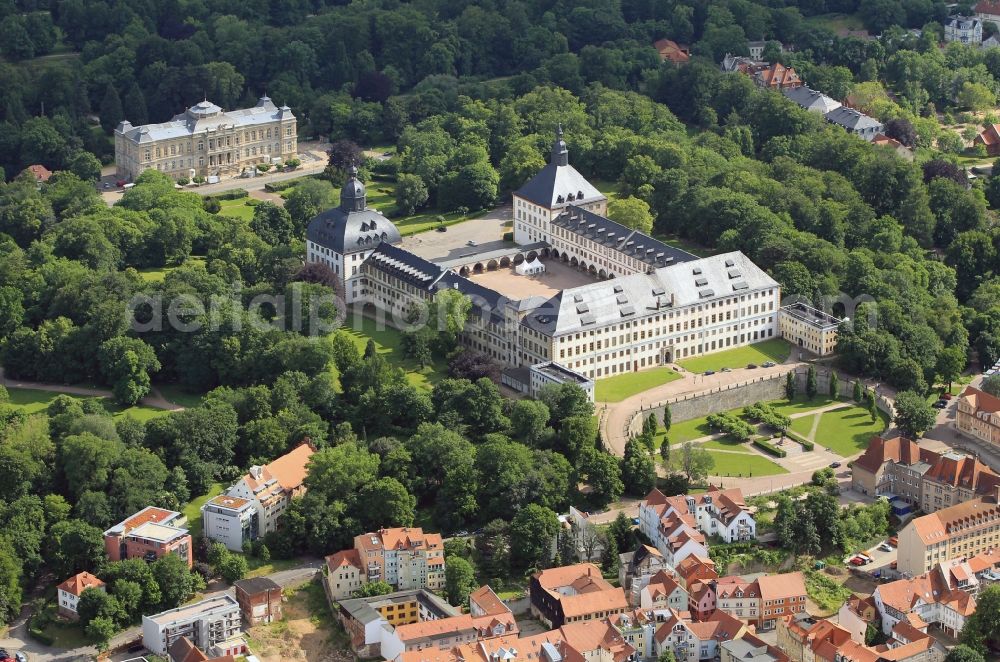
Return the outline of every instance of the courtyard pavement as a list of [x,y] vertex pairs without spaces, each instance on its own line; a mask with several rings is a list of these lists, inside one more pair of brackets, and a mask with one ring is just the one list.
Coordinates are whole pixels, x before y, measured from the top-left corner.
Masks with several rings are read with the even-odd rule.
[[[511,230],[504,225],[512,220],[512,208],[508,204],[491,210],[481,217],[448,226],[445,232],[430,231],[404,237],[400,247],[430,261],[440,261],[456,259],[466,255],[475,254],[515,246],[510,242],[503,242],[503,233]],[[469,241],[476,243],[473,247],[468,245]]]

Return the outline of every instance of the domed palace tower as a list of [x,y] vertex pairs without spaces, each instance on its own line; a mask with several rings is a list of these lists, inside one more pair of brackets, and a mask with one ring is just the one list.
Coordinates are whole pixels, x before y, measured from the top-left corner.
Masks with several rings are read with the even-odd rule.
[[569,162],[569,153],[560,124],[557,129],[549,163],[538,173],[513,194],[514,241],[521,245],[539,242],[551,242],[551,221],[571,204],[603,216],[607,214],[607,198],[581,175]]
[[349,169],[347,180],[341,190],[340,205],[319,214],[310,221],[306,235],[307,262],[327,264],[340,279],[347,303],[365,299],[358,276],[361,265],[382,242],[397,244],[401,242],[401,236],[395,225],[380,213],[367,207],[365,186],[357,177],[357,169],[353,164]]

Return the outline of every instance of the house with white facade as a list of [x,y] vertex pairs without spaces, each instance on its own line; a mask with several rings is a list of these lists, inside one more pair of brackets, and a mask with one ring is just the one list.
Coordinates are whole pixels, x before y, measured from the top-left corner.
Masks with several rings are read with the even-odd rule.
[[643,609],[651,609],[655,610],[672,609],[679,611],[684,611],[688,609],[688,593],[671,574],[665,571],[660,571],[651,577],[646,584],[639,589],[639,597],[638,604]]
[[[667,497],[657,490],[652,490],[640,504],[639,514],[641,531],[652,540],[664,555],[668,557],[668,550],[677,545],[669,543],[669,538],[682,532],[693,538],[689,530],[702,535],[700,542],[704,548],[704,536],[717,536],[725,542],[732,542],[756,540],[756,523],[747,506],[739,489],[722,490],[713,486],[704,493],[695,495]],[[671,552],[673,557],[672,566],[676,566],[686,554],[679,557]],[[702,555],[708,557],[707,550]]]
[[983,40],[983,22],[980,18],[974,17],[956,16],[951,18],[945,23],[944,30],[945,42],[957,42],[965,44],[976,45],[981,44]]
[[81,572],[61,583],[57,588],[58,611],[60,615],[72,620],[78,619],[77,605],[80,597],[85,590],[92,589],[105,591],[105,582],[88,572]]

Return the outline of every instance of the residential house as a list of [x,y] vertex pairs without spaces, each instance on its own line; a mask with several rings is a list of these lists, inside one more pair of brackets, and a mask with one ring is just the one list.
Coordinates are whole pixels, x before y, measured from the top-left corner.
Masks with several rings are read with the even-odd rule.
[[675,569],[679,583],[683,588],[689,592],[693,589],[694,584],[701,582],[708,583],[719,578],[719,576],[715,568],[715,563],[708,557],[690,556],[680,563]]
[[425,588],[438,591],[445,586],[445,565],[443,541],[439,533],[426,533],[420,528],[410,527],[398,527],[361,534],[354,538],[354,548],[365,571],[363,575],[364,582],[385,581],[398,590]]
[[986,151],[989,156],[996,156],[1000,155],[1000,125],[996,124],[990,124],[987,128],[979,133],[973,141],[974,146],[981,144],[986,147]]
[[240,607],[236,599],[226,594],[220,594],[196,603],[185,605],[153,615],[143,615],[142,622],[143,645],[156,655],[164,656],[178,638],[186,637],[197,647],[207,652],[216,644],[232,640],[240,633],[241,625]]
[[966,620],[975,610],[976,603],[972,593],[957,585],[949,585],[949,575],[940,567],[910,579],[902,579],[878,586],[872,596],[880,615],[883,633],[890,636],[899,623],[906,623],[920,630],[926,630],[928,625],[936,625],[952,636],[956,636],[961,632]]
[[249,578],[234,582],[235,596],[240,608],[242,622],[248,627],[274,622],[282,619],[282,588],[271,579],[264,577]]
[[750,631],[745,623],[721,611],[717,611],[705,621],[689,621],[676,612],[671,612],[654,636],[657,656],[670,647],[673,651],[677,662],[697,662],[701,660],[710,660],[721,656],[719,648],[720,642],[742,638]]
[[715,582],[707,582],[695,581],[688,584],[688,610],[692,618],[697,621],[702,621],[706,620],[715,613],[717,604],[716,603]]
[[[1000,398],[968,385],[958,399],[958,406],[956,420],[956,426],[959,431],[967,435],[992,444],[1000,445]],[[996,136],[996,153],[1000,155],[1000,134],[996,134],[998,125],[991,125],[992,130]]]
[[863,494],[890,497],[899,516],[910,512],[900,502],[931,513],[977,497],[993,494],[1000,485],[1000,476],[976,458],[952,451],[941,453],[920,447],[918,443],[904,437],[891,438],[873,437],[865,453],[855,461],[852,467],[852,487]]
[[336,615],[350,638],[351,650],[360,658],[382,657],[382,646],[398,626],[460,616],[461,611],[427,589],[416,589],[396,592],[379,596],[340,600],[336,606]]
[[[167,659],[171,662],[236,662],[236,656],[232,655],[227,655],[216,657],[211,657],[197,647],[191,640],[186,637],[179,637],[170,647],[167,653]],[[146,658],[138,658],[136,659],[145,661]]]
[[866,635],[870,627],[881,627],[879,611],[875,602],[871,596],[861,597],[852,594],[841,607],[838,613],[838,621],[841,626],[849,631],[852,639],[860,643],[865,643]]
[[303,442],[291,451],[264,466],[252,466],[247,474],[225,492],[225,497],[231,500],[216,498],[206,503],[202,508],[205,537],[225,543],[231,549],[241,549],[243,541],[258,539],[277,529],[279,519],[291,503],[292,498],[305,492],[305,481],[308,463],[315,450],[309,442]]
[[639,505],[639,530],[648,537],[661,552],[670,567],[677,567],[687,556],[694,554],[704,558],[708,557],[705,536],[718,536],[726,542],[756,540],[756,525],[739,489],[722,490],[712,485],[704,494],[667,497],[654,488]]
[[688,610],[688,593],[677,581],[673,576],[663,569],[649,579],[648,583],[640,589],[637,604],[644,609],[673,609],[680,611]]
[[446,618],[434,619],[399,625],[383,635],[381,646],[381,655],[388,660],[397,660],[406,652],[431,649],[448,650],[454,647],[502,636],[517,636],[519,630],[513,615],[507,607],[498,601],[501,608],[496,613],[477,616],[470,614],[460,614]]
[[876,119],[872,118],[857,110],[843,106],[825,114],[824,118],[827,122],[837,125],[869,142],[873,141],[877,135],[884,133],[884,125]]
[[760,40],[761,41],[751,41],[747,43],[750,58],[756,60],[761,60],[765,49],[768,42]]
[[776,622],[777,646],[786,653],[792,662],[816,662],[820,660],[827,662],[834,662],[835,652],[843,645],[852,639],[850,632],[844,627],[826,619],[816,619],[803,612],[785,615]]
[[348,598],[366,583],[364,567],[357,549],[341,550],[341,551],[326,557],[323,572],[323,578],[328,595],[335,600],[340,600]]
[[662,554],[654,547],[646,545],[641,545],[633,552],[627,552],[619,555],[619,584],[625,591],[631,605],[639,605],[639,594],[643,587],[648,584],[653,576],[669,568]]
[[770,645],[758,638],[748,633],[741,638],[723,641],[719,643],[720,662],[788,662],[788,656],[777,647]]
[[761,607],[762,612],[756,622],[757,630],[767,630],[774,629],[778,620],[789,614],[804,613],[807,593],[802,571],[772,575],[766,575],[759,577],[756,581],[760,591]]
[[625,641],[635,649],[637,658],[641,660],[649,660],[655,658],[655,646],[654,635],[660,624],[660,619],[664,618],[668,612],[663,609],[650,610],[646,609],[636,609],[611,616],[607,619],[616,629]]
[[72,620],[78,619],[77,607],[78,601],[85,589],[105,590],[105,583],[101,580],[88,572],[81,572],[66,580],[57,587],[58,614]]
[[710,584],[715,594],[716,608],[742,620],[757,622],[761,616],[761,602],[760,589],[757,581],[737,576],[726,576]]
[[910,520],[899,533],[898,568],[900,572],[915,576],[925,573],[936,564],[956,558],[972,556],[1000,547],[1000,509],[995,496],[980,497]]
[[680,65],[685,64],[690,61],[690,52],[688,48],[680,46],[674,41],[667,39],[661,39],[652,44],[659,54],[661,61],[669,61],[676,65]]
[[783,88],[782,92],[784,96],[804,109],[811,112],[815,112],[823,115],[842,106],[842,104],[836,100],[806,86],[802,86]]
[[974,16],[984,22],[992,22],[995,26],[1000,27],[1000,0],[980,0],[974,7]]
[[779,63],[774,63],[753,73],[752,79],[756,85],[763,88],[777,90],[783,90],[802,86],[803,82],[796,72],[793,67],[789,67]]
[[48,181],[51,177],[53,173],[43,165],[38,164],[34,164],[27,167],[25,170],[28,171],[35,180],[37,184],[42,184]]
[[974,17],[956,16],[951,18],[944,24],[944,36],[946,42],[957,42],[970,45],[977,45],[982,43],[983,37],[983,23],[981,19]]
[[770,63],[758,59],[727,53],[719,66],[724,72],[731,73],[738,72],[748,76],[752,76],[757,72],[767,67]]
[[1000,47],[1000,36],[995,34],[984,39],[980,46],[983,49],[995,48]]
[[149,506],[104,532],[105,549],[111,561],[123,560],[129,558],[142,558],[148,561],[152,561],[171,553],[179,555],[191,567],[193,562],[192,553],[192,538],[185,526],[187,518],[180,512]]
[[532,574],[529,587],[530,608],[533,615],[551,627],[556,628],[568,623],[604,618],[627,610],[628,604],[623,590],[613,586],[604,579],[599,568],[589,562],[574,565],[547,569]]
[[878,134],[873,140],[871,144],[891,150],[899,157],[910,162],[914,160],[914,154],[912,150],[904,145],[899,141],[882,134]]

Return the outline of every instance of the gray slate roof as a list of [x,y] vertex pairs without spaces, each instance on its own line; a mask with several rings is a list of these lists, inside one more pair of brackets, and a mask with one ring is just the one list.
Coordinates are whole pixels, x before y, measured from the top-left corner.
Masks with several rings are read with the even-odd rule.
[[876,120],[856,110],[842,106],[824,115],[825,120],[838,125],[853,132],[858,132],[868,128],[873,128],[880,130],[883,125]]
[[551,223],[597,243],[603,245],[655,267],[666,266],[673,263],[698,259],[697,257],[683,250],[666,244],[643,233],[625,226],[593,212],[571,205],[567,210],[555,218]]
[[740,252],[731,252],[660,268],[649,274],[635,274],[564,290],[553,297],[525,318],[524,323],[530,327],[551,335],[555,335],[592,330],[628,319],[635,319],[648,315],[762,289],[778,287],[778,283]]
[[572,203],[589,203],[606,199],[604,195],[592,185],[574,168],[568,163],[568,153],[560,125],[554,142],[549,163],[537,174],[516,191],[516,195],[540,206],[550,209],[560,208]]
[[254,107],[225,112],[217,105],[206,100],[196,104],[183,113],[176,115],[168,122],[135,126],[127,121],[121,122],[115,131],[137,144],[187,136],[201,132],[227,127],[249,127],[295,117],[288,106],[277,107],[268,96],[262,96]]
[[308,240],[342,255],[369,250],[383,242],[396,244],[401,242],[402,238],[396,226],[381,214],[366,207],[366,191],[364,185],[356,178],[354,170],[341,190],[341,202],[339,206],[320,213],[310,221],[306,235]]
[[826,114],[841,107],[841,103],[825,95],[818,91],[817,91],[804,86],[795,88],[784,88],[782,91],[787,98],[806,110]]

